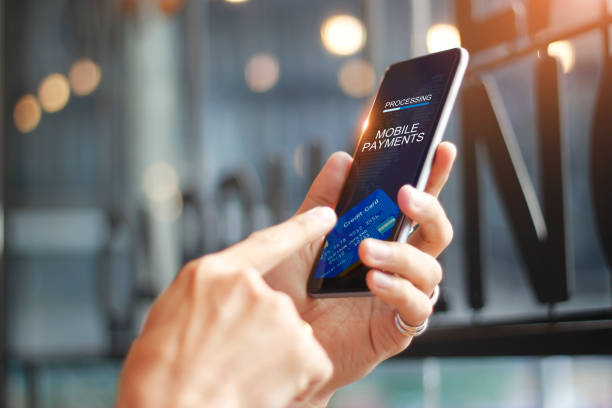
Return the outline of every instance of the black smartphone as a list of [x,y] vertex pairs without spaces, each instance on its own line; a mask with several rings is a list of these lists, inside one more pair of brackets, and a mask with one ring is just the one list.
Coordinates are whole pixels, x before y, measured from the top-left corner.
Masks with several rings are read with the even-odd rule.
[[397,194],[402,185],[409,184],[420,190],[425,188],[436,148],[442,138],[468,63],[468,52],[461,47],[397,63],[387,68],[357,144],[353,163],[336,207],[338,223],[325,239],[314,264],[307,285],[308,293],[314,297],[336,297],[365,295],[370,294],[365,278],[368,268],[359,260],[358,247],[363,239],[372,238],[405,242],[413,230],[412,222],[404,217],[397,204]]

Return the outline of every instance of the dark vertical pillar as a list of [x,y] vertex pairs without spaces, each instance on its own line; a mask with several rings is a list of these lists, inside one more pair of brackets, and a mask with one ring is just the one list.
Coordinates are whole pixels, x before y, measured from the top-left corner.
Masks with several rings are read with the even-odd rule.
[[567,250],[563,216],[565,211],[563,173],[560,169],[563,165],[563,146],[561,142],[558,105],[557,74],[556,62],[551,58],[538,67],[538,75],[543,83],[538,85],[538,118],[539,130],[541,169],[544,184],[551,184],[543,187],[544,209],[540,206],[533,185],[522,157],[502,99],[496,84],[492,78],[485,78],[482,83],[470,86],[464,97],[464,149],[466,157],[465,171],[465,202],[468,255],[468,285],[471,306],[477,309],[483,305],[482,277],[479,227],[476,144],[485,148],[491,159],[491,168],[514,240],[522,257],[531,286],[537,299],[542,303],[553,303],[568,299],[567,274]]
[[5,281],[5,270],[6,272],[4,251],[5,229],[4,207],[5,207],[4,194],[6,186],[4,178],[6,177],[5,144],[6,137],[5,130],[4,115],[6,107],[5,102],[5,95],[4,82],[5,74],[4,70],[5,60],[5,49],[4,47],[6,26],[4,16],[4,8],[5,4],[4,0],[0,0],[0,408],[6,407],[6,349],[5,345],[6,329],[6,312],[5,304],[6,300]]
[[594,211],[600,243],[608,263],[612,268],[612,138],[612,121],[610,115],[612,111],[612,66],[612,57],[606,55],[603,75],[599,87],[599,93],[595,110],[591,140],[590,163],[592,192]]
[[462,120],[463,126],[461,143],[463,172],[463,208],[465,224],[465,238],[466,251],[465,256],[466,286],[469,306],[476,311],[484,306],[484,298],[483,277],[481,259],[480,212],[477,158],[477,134],[480,128],[478,109],[483,101],[478,98],[477,89],[473,86],[464,88],[462,102]]
[[[541,268],[553,274],[552,279],[547,279],[541,284],[548,287],[550,293],[554,295],[548,298],[562,300],[569,296],[568,273],[570,263],[568,259],[569,255],[567,239],[566,222],[567,218],[565,213],[567,208],[565,194],[566,186],[565,167],[566,149],[562,139],[559,85],[559,69],[557,60],[549,56],[543,56],[538,62],[536,68],[537,96],[536,94],[540,171],[543,212],[546,220],[547,236],[541,243],[547,248],[543,251],[551,256],[542,257],[543,264]],[[540,272],[545,276],[550,273]]]

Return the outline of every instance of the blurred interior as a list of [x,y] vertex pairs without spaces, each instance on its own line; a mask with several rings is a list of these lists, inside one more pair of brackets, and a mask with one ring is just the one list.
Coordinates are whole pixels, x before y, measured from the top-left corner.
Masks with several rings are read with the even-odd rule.
[[[284,219],[294,212],[328,155],[337,150],[352,152],[365,113],[384,69],[391,63],[469,42],[473,58],[466,84],[485,75],[496,82],[527,169],[541,198],[535,118],[534,67],[546,54],[558,61],[562,136],[566,147],[566,162],[571,298],[553,305],[555,313],[609,313],[612,307],[611,272],[594,219],[589,171],[590,131],[609,51],[611,1],[591,0],[216,0],[1,0],[2,116],[2,249],[4,405],[10,407],[105,407],[113,404],[121,362],[151,303],[186,261],[236,242],[254,230]],[[340,391],[329,405],[340,407],[612,407],[612,358],[583,349],[558,355],[522,355],[519,343],[509,356],[496,355],[411,356],[409,352],[380,366],[369,377]],[[484,250],[486,304],[474,311],[466,291],[466,230],[463,203],[461,117],[457,106],[445,137],[459,146],[459,162],[441,198],[455,229],[455,240],[441,260],[446,272],[443,305],[432,320],[433,329],[549,316],[553,306],[540,303],[532,293],[486,155],[482,154],[481,211],[487,218],[480,226]],[[517,22],[506,39],[505,25],[459,30],[467,2],[475,22],[512,12]]]

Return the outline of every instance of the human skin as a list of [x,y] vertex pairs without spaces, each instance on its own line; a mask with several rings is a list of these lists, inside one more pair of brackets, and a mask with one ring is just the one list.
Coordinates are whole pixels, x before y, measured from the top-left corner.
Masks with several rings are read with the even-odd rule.
[[220,407],[285,407],[292,401],[310,400],[331,377],[333,368],[328,356],[299,315],[292,300],[285,294],[271,289],[262,277],[280,262],[326,234],[336,222],[335,212],[331,208],[318,207],[293,217],[282,224],[254,233],[247,239],[223,251],[190,262],[182,269],[175,280],[154,303],[140,335],[132,344],[120,377],[116,408],[165,408],[170,407],[185,408],[211,406]]
[[[425,192],[420,192],[409,186],[404,186],[398,191],[397,202],[402,212],[409,218],[418,223],[419,227],[406,243],[401,243],[366,239],[359,246],[359,255],[364,264],[371,268],[366,277],[367,284],[375,297],[363,297],[315,299],[307,295],[306,283],[323,238],[314,241],[274,268],[265,278],[272,288],[285,292],[292,298],[302,318],[311,324],[315,335],[334,364],[334,375],[328,383],[300,405],[314,407],[325,406],[337,389],[366,375],[380,362],[406,349],[413,338],[399,333],[393,322],[396,309],[407,324],[417,326],[430,316],[434,308],[429,297],[442,278],[442,269],[436,258],[450,243],[453,233],[452,227],[437,198],[448,178],[456,155],[456,149],[452,143],[444,142],[438,146]],[[311,187],[297,214],[318,206],[335,207],[352,162],[350,155],[339,151],[331,156]]]

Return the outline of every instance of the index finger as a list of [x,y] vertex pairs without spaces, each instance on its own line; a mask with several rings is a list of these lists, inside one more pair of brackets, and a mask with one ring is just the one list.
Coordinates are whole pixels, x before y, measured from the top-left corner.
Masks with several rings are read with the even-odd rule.
[[220,258],[230,269],[245,268],[253,268],[263,274],[271,269],[303,247],[321,238],[332,229],[336,222],[336,214],[330,207],[316,207],[306,212],[295,215],[283,223],[252,233],[248,238],[219,253]]

